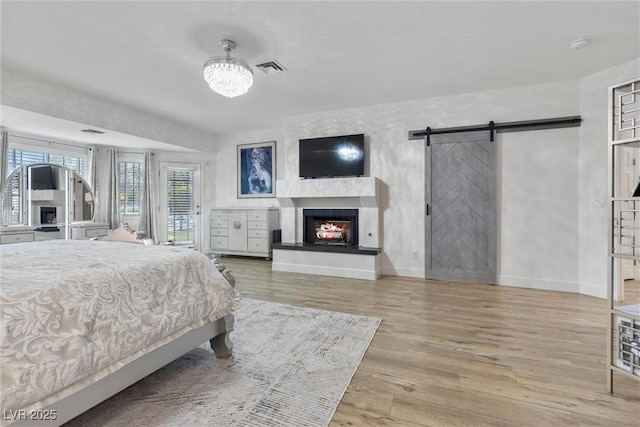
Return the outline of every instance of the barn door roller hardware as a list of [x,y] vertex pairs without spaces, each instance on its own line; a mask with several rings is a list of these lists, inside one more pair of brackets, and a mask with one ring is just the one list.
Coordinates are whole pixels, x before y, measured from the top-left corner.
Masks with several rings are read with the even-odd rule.
[[426,139],[427,145],[431,143],[430,139],[431,135],[466,132],[481,131],[486,130],[490,131],[490,140],[493,141],[495,132],[512,132],[573,127],[578,127],[581,123],[581,116],[570,116],[564,117],[533,120],[498,123],[491,121],[487,124],[434,129],[428,127],[423,130],[408,131],[408,140]]

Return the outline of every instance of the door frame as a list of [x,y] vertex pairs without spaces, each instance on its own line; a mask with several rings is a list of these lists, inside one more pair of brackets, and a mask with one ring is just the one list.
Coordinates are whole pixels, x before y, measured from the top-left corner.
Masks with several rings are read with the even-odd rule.
[[190,169],[194,171],[194,192],[193,196],[194,206],[194,246],[196,250],[202,251],[202,204],[202,172],[205,164],[198,162],[190,162],[160,161],[158,171],[159,183],[158,190],[159,194],[158,217],[158,230],[159,240],[167,241],[168,235],[167,221],[168,213],[167,174],[168,169],[172,168],[177,169]]

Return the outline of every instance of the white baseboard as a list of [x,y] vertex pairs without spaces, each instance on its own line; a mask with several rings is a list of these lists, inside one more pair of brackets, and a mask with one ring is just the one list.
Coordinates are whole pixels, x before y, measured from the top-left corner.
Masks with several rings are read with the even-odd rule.
[[557,291],[579,293],[580,287],[578,282],[570,281],[554,280],[525,277],[503,276],[499,276],[497,285],[526,288]]
[[591,296],[603,299],[607,299],[608,297],[607,292],[607,288],[602,286],[598,286],[591,284],[579,284],[579,293],[582,294]]
[[424,268],[399,268],[391,266],[382,267],[382,275],[396,276],[418,278],[425,278]]

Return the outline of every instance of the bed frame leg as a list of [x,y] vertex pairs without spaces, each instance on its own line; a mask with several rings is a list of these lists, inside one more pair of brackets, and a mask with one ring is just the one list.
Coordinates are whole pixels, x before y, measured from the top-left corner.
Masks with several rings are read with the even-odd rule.
[[234,315],[229,315],[219,319],[220,327],[222,332],[218,335],[210,340],[211,347],[217,358],[229,358],[232,354],[233,344],[229,337],[230,332],[233,331],[234,321]]

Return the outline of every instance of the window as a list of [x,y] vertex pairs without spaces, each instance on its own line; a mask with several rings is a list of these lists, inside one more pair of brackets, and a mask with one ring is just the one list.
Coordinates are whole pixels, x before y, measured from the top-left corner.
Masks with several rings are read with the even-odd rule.
[[[89,178],[89,148],[66,143],[40,139],[33,136],[8,133],[8,139],[9,147],[7,151],[7,161],[8,171],[12,171],[19,167],[39,163],[50,163],[68,167],[87,181]],[[21,188],[24,184],[18,176],[14,176],[5,189],[2,207],[3,215],[2,219],[6,225],[15,225],[23,223],[26,214],[24,205],[21,196],[24,192]]]
[[21,175],[13,175],[11,179],[6,182],[4,193],[2,198],[3,220],[5,225],[17,225],[21,223],[24,214],[23,209],[23,205],[21,202],[21,194],[23,193]]
[[36,163],[51,163],[68,167],[69,168],[85,179],[88,179],[88,156],[79,153],[59,154],[45,151],[44,149],[41,151],[36,148],[26,150],[18,148],[9,148],[8,153],[8,170],[12,170],[19,166],[28,165]]
[[140,215],[140,205],[144,175],[144,162],[136,161],[118,161],[119,181],[119,188],[120,210],[121,215]]
[[168,208],[167,217],[167,233],[168,239],[178,244],[190,245],[195,243],[194,204],[194,170],[190,169],[176,168],[168,168],[167,173],[167,204]]

